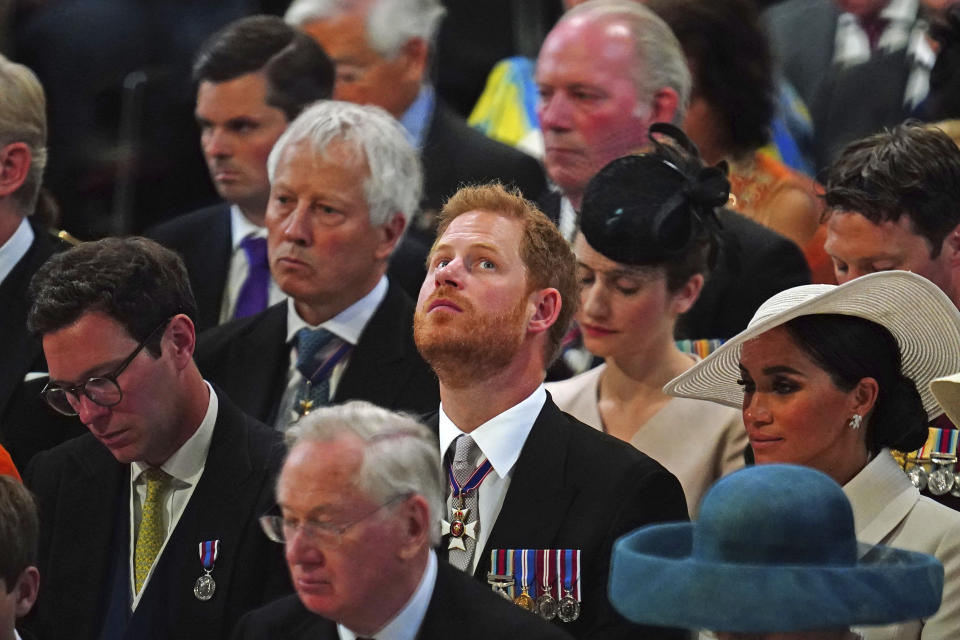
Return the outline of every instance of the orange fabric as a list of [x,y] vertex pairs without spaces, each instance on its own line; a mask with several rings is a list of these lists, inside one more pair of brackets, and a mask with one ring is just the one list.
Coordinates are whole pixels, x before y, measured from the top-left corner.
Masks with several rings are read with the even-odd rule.
[[0,445],[0,475],[6,475],[14,477],[18,480],[22,480],[8,452]]
[[[731,192],[735,199],[731,206],[738,212],[794,241],[804,252],[814,283],[836,284],[831,261],[823,249],[826,231],[820,220],[823,210],[822,187],[811,178],[793,170],[770,156],[758,151],[746,162],[731,165],[730,176]],[[795,207],[790,211],[784,211],[785,198]],[[784,216],[803,216],[788,218]]]

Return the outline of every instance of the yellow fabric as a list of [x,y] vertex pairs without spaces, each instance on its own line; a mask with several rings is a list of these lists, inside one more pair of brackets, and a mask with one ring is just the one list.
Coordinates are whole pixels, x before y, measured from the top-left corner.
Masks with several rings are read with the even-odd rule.
[[165,536],[165,531],[162,520],[163,502],[172,477],[160,469],[149,469],[143,473],[147,481],[146,495],[141,512],[141,519],[134,554],[135,588],[136,593],[140,592],[154,561],[162,546]]
[[508,59],[497,64],[488,76],[485,88],[468,119],[469,125],[480,130],[494,139],[515,147],[537,125],[531,121],[531,115],[526,112],[526,107],[522,74],[514,59]]

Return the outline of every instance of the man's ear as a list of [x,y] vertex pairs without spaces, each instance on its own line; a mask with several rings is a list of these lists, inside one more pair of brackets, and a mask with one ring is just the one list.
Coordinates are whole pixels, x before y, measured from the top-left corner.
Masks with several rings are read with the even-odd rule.
[[652,109],[650,122],[657,123],[655,122],[673,123],[680,107],[680,101],[679,96],[673,88],[667,87],[662,87],[655,92],[652,99],[651,104]]
[[3,147],[0,151],[0,197],[4,197],[12,194],[22,187],[27,178],[32,161],[32,157],[29,146],[21,142],[14,142]]
[[380,260],[388,259],[402,236],[407,223],[406,219],[402,213],[396,212],[391,219],[376,229],[380,240],[374,256]]
[[164,333],[163,341],[170,345],[162,347],[172,349],[172,355],[179,371],[191,363],[196,344],[196,334],[194,324],[187,315],[180,313],[171,319]]
[[16,592],[15,611],[15,617],[18,618],[25,616],[31,609],[38,595],[40,577],[38,569],[34,566],[28,566],[19,576],[14,587]]
[[546,331],[557,321],[562,305],[562,301],[561,296],[558,290],[554,288],[547,288],[530,293],[531,301],[534,305],[534,312],[528,322],[527,329],[528,333],[541,333]]
[[414,557],[424,549],[430,547],[431,528],[437,525],[431,522],[429,505],[421,495],[412,495],[397,507],[399,514],[401,530],[398,534],[400,538],[399,553],[402,558],[407,559]]
[[955,228],[950,231],[945,238],[941,249],[942,253],[946,253],[949,266],[952,268],[960,268],[960,223]]
[[411,83],[422,84],[426,72],[429,53],[429,46],[424,38],[414,37],[407,41],[401,48],[400,55],[403,56],[405,63],[402,72],[405,80]]

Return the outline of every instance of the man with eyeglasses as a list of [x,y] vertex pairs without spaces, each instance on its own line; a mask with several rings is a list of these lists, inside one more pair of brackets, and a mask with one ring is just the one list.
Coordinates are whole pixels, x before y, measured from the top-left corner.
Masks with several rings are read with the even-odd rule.
[[31,284],[30,330],[41,340],[51,376],[42,396],[56,412],[77,416],[90,432],[34,457],[24,477],[37,496],[42,520],[39,565],[44,578],[43,593],[27,626],[40,638],[225,638],[242,613],[291,590],[281,554],[260,535],[255,519],[272,505],[272,487],[283,456],[278,434],[247,416],[202,379],[194,361],[196,306],[181,258],[152,241],[141,238],[109,239],[83,244],[55,257],[40,269]]
[[410,416],[393,413],[360,400],[320,409],[302,418],[286,433],[290,449],[277,485],[278,513],[260,518],[266,536],[284,546],[288,565],[297,593],[246,615],[238,625],[234,640],[270,638],[330,640],[377,639],[403,640],[454,637],[466,640],[498,638],[561,639],[569,636],[476,583],[439,558],[432,549],[440,540],[439,524],[444,491],[435,436]]

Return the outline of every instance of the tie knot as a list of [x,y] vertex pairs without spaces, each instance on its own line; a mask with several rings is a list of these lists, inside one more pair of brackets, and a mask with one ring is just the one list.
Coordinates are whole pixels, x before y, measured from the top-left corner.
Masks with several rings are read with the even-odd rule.
[[331,343],[335,335],[323,328],[311,329],[304,327],[299,330],[296,335],[297,347],[297,359],[296,366],[304,377],[311,378],[323,359],[318,357],[323,349]]
[[476,460],[480,449],[470,435],[461,435],[456,438],[453,463],[455,470],[472,470],[476,465]]
[[149,468],[143,471],[143,475],[149,487],[151,485],[165,484],[171,480],[171,476],[160,468]]
[[245,251],[249,265],[253,267],[267,266],[268,262],[267,257],[267,240],[264,238],[251,235],[244,238],[241,242],[240,246]]

